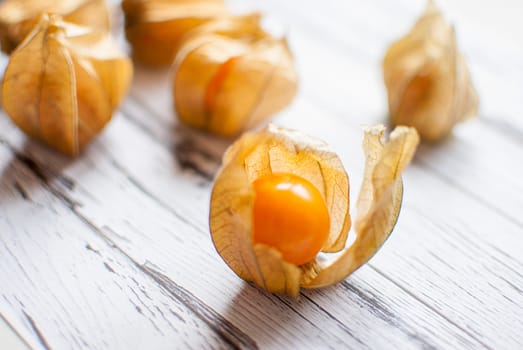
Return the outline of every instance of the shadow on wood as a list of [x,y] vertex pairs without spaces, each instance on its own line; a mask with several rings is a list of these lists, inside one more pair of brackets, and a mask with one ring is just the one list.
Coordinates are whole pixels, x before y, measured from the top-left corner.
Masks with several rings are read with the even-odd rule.
[[174,153],[181,168],[190,169],[199,175],[210,181],[213,179],[214,175],[220,166],[222,157],[225,151],[233,141],[230,139],[225,139],[213,136],[178,124],[175,128],[176,142]]
[[[68,190],[73,190],[75,186],[75,182],[62,174],[62,170],[68,167],[74,160],[66,157],[50,149],[42,147],[38,142],[28,139],[24,143],[20,150],[5,141],[0,140],[11,153],[11,157],[7,165],[4,165],[0,175],[0,183],[7,183],[12,182],[13,189],[25,200],[30,200],[31,194],[34,190],[41,190],[42,184],[47,187],[51,187],[50,184],[55,183],[66,188]],[[39,158],[44,160],[35,161],[32,156],[35,151],[41,154]],[[20,176],[20,173],[27,171],[32,176]],[[5,200],[10,197],[3,197],[0,199]],[[72,206],[76,203],[70,203]]]

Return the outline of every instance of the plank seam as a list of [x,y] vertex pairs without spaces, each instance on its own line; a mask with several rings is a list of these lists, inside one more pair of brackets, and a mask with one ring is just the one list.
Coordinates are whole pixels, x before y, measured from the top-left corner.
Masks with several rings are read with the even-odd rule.
[[360,339],[342,322],[336,317],[333,315],[327,310],[320,305],[312,298],[307,295],[302,291],[300,294],[306,299],[313,304],[320,310],[325,313],[328,317],[332,319],[339,325],[342,330],[353,338],[360,344],[365,347],[365,343]]
[[489,346],[475,335],[455,322],[449,317],[444,314],[434,307],[429,304],[398,282],[393,279],[376,267],[369,263],[368,266],[380,275],[389,281],[423,305],[436,314],[461,331],[468,336],[473,339],[486,349],[495,350]]
[[[27,348],[28,349],[34,349],[29,343],[28,341],[19,331],[5,316],[5,315],[0,312],[0,318],[10,329],[18,338]],[[41,345],[41,341],[37,333],[36,335],[38,340]],[[7,302],[10,304],[8,300]],[[24,315],[25,317],[25,313],[24,311]],[[4,298],[5,300],[5,295]]]
[[495,205],[493,205],[482,198],[478,196],[471,191],[467,189],[460,186],[450,178],[450,177],[439,171],[437,167],[432,166],[427,162],[422,159],[417,159],[417,162],[427,169],[431,171],[431,173],[435,175],[442,181],[461,192],[463,194],[472,199],[473,199],[487,209],[497,214],[518,227],[523,228],[523,221],[520,221],[516,218],[506,213]]
[[365,292],[351,284],[346,280],[340,283],[346,290],[355,295],[359,298],[366,304],[377,311],[376,316],[386,322],[386,323],[399,330],[410,338],[419,343],[420,347],[424,349],[436,349],[436,346],[427,342],[423,338],[418,335],[414,333],[409,331],[405,325],[397,322],[398,318],[389,310],[385,307],[381,305],[376,301],[377,299],[373,294],[368,291]]
[[25,309],[22,308],[22,312],[24,316],[27,320],[28,321],[31,328],[35,334],[39,342],[43,347],[43,348],[47,350],[51,350],[51,348],[47,341],[40,330],[36,323],[31,316],[27,313]]

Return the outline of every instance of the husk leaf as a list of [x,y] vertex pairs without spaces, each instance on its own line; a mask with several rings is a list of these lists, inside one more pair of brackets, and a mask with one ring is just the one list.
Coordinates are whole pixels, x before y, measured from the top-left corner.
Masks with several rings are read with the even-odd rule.
[[217,175],[211,198],[210,219],[210,228],[213,241],[218,252],[233,271],[245,280],[254,282],[259,286],[269,291],[297,295],[302,277],[303,268],[284,261],[278,251],[273,248],[260,244],[253,244],[251,231],[252,207],[254,195],[251,183],[258,177],[271,172],[283,172],[292,173],[308,180],[318,189],[324,198],[331,218],[331,229],[328,240],[322,250],[326,252],[333,252],[343,248],[350,226],[349,205],[349,186],[348,177],[338,157],[322,142],[292,131],[270,125],[260,132],[245,134],[231,146],[224,156],[222,168]]
[[109,13],[104,0],[5,0],[0,6],[0,41],[2,50],[7,53],[12,52],[22,41],[38,22],[40,17],[44,13],[51,13],[61,15],[65,21],[75,24],[89,26],[95,28],[96,30],[108,32],[110,27]]
[[[223,136],[232,136],[257,125],[268,119],[271,115],[287,106],[296,94],[297,80],[293,59],[285,39],[275,38],[261,29],[258,14],[219,19],[199,28],[184,40],[183,46],[176,58],[173,70],[173,97],[177,114],[181,121],[190,126]],[[221,78],[210,105],[207,99],[210,87],[216,82],[217,77]]]
[[463,57],[457,49],[455,32],[453,27],[447,23],[432,1],[429,1],[425,12],[407,35],[390,46],[385,56],[383,64],[384,79],[388,95],[390,117],[394,125],[408,125],[416,128],[422,139],[429,141],[437,141],[447,136],[455,124],[475,115],[478,107],[478,97],[470,79],[470,75]]
[[132,47],[132,54],[134,59],[143,64],[153,66],[167,66],[171,65],[181,42],[184,36],[192,30],[210,21],[217,16],[222,16],[226,14],[226,8],[223,0],[179,0],[175,1],[159,0],[123,0],[122,5],[125,17],[126,36]]
[[33,30],[12,54],[5,72],[2,88],[4,108],[13,121],[26,133],[65,154],[73,156],[78,154],[106,124],[111,119],[112,113],[126,93],[132,77],[132,65],[129,59],[114,47],[107,33],[99,32],[92,29],[64,22],[56,15],[42,15],[38,23]]
[[334,284],[344,279],[365,263],[375,254],[390,235],[398,217],[401,205],[403,189],[401,174],[412,159],[419,141],[419,137],[415,129],[401,126],[396,128],[391,134],[388,143],[383,142],[384,126],[376,126],[366,130],[363,144],[366,160],[364,178],[358,199],[357,206],[358,214],[355,223],[356,240],[339,256],[333,260],[318,262],[314,267],[315,277],[305,282],[302,286],[306,288],[316,288]]

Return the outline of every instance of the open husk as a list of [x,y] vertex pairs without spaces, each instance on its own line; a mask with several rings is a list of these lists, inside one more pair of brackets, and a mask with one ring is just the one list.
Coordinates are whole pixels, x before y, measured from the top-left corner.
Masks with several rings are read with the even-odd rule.
[[41,14],[46,13],[60,14],[65,21],[81,25],[90,26],[101,31],[109,31],[109,14],[104,0],[5,0],[0,5],[0,39],[1,47],[4,52],[9,53],[17,47],[38,22]]
[[[345,247],[351,224],[349,212],[349,179],[339,158],[322,142],[297,132],[269,125],[265,130],[245,134],[229,148],[224,156],[222,168],[217,175],[212,193],[210,207],[210,230],[215,247],[228,266],[242,279],[253,282],[267,291],[297,296],[301,288],[316,288],[333,284],[342,280],[371,258],[389,236],[398,217],[402,199],[402,185],[401,174],[412,158],[419,140],[416,130],[408,127],[397,127],[391,134],[387,143],[384,139],[384,126],[376,126],[366,130],[363,143],[366,159],[364,179],[357,204],[357,214],[354,225],[356,238],[350,246]],[[327,259],[318,257],[305,265],[297,266],[283,260],[280,253],[274,248],[261,244],[254,244],[252,237],[252,210],[254,195],[252,184],[258,177],[271,172],[278,173],[290,173],[303,177],[316,187],[324,198],[331,219],[331,231],[321,252],[328,253],[341,252],[333,258],[328,258],[328,254],[320,254]]]
[[289,104],[296,94],[297,88],[297,78],[292,55],[284,38],[275,38],[260,27],[260,16],[256,14],[219,19],[199,28],[185,40],[173,67],[173,98],[177,115],[184,124],[222,136],[232,136],[258,125]]
[[213,19],[226,13],[224,0],[123,0],[122,5],[125,16],[125,25],[126,37],[131,45],[133,58],[143,64],[153,66],[170,66],[179,47],[182,38],[191,30]]
[[12,54],[6,69],[2,85],[2,95],[4,108],[10,117],[24,132],[63,153],[72,156],[77,155],[106,124],[111,118],[113,110],[117,107],[127,92],[132,76],[132,62],[116,48],[106,32],[100,32],[88,27],[79,26],[62,21],[60,15],[41,15],[39,22]]
[[432,1],[429,2],[424,14],[405,37],[391,45],[386,54],[383,64],[384,79],[388,94],[389,110],[392,122],[396,125],[407,125],[415,127],[418,131],[422,139],[429,141],[437,141],[447,136],[455,124],[475,115],[478,107],[478,97],[470,79],[470,75],[463,57],[458,50],[456,43],[456,37],[454,27],[447,23]]

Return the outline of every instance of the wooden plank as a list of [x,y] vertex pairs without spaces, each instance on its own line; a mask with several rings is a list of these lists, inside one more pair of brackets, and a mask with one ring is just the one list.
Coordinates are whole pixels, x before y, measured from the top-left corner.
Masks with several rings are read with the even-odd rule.
[[[187,202],[185,207],[172,204],[177,190],[170,188],[168,195],[160,199],[163,208],[158,207],[157,199],[144,197],[143,190],[134,185],[136,180],[129,180],[131,175],[114,168],[115,159],[108,158],[107,147],[101,150],[92,149],[86,156],[98,162],[71,165],[65,172],[67,180],[57,178],[51,183],[74,203],[77,213],[98,227],[105,238],[123,250],[139,265],[144,265],[153,276],[191,291],[253,338],[261,346],[321,346],[327,344],[343,344],[356,347],[371,347],[388,344],[394,344],[405,347],[416,347],[421,344],[473,346],[479,343],[416,300],[407,296],[396,286],[371,270],[365,273],[371,280],[357,291],[353,289],[342,293],[345,313],[332,317],[331,311],[325,312],[326,308],[338,310],[338,303],[334,303],[327,293],[320,303],[305,295],[303,301],[298,304],[284,298],[268,295],[245,285],[227,269],[216,254],[205,229],[205,215],[201,215],[203,205],[207,206],[207,194],[202,205],[194,203],[202,189],[186,183],[170,170],[169,179],[151,165],[161,160],[157,157],[172,157],[165,149],[140,136],[140,131],[120,119],[118,135],[127,135],[124,139],[132,139],[134,148],[149,151],[149,161],[132,157],[136,161],[132,169],[148,169],[147,176],[155,176],[156,180],[168,187],[191,188],[194,193],[179,195],[178,201]],[[387,305],[389,317],[383,317],[378,306],[369,304],[370,296],[365,300],[361,299],[369,288],[386,290],[410,307],[405,309],[396,304]],[[48,165],[57,166],[63,159],[41,152],[40,148],[30,144],[24,151],[37,159],[46,159]],[[429,331],[431,325],[435,325],[445,337],[441,337]],[[182,218],[194,214],[190,221],[196,223],[195,227],[189,226]],[[187,208],[197,205],[199,212],[191,214]],[[112,152],[119,152],[121,145],[112,144]],[[126,148],[127,153],[136,156],[135,149]],[[274,329],[274,325],[285,322],[285,326]],[[359,318],[353,318],[355,311],[359,314]],[[169,164],[163,158],[160,164]],[[421,330],[417,325],[426,324]],[[208,183],[203,190],[208,192]],[[383,329],[388,329],[384,336]],[[316,325],[322,325],[321,330]]]
[[182,298],[159,286],[155,280],[144,275],[142,269],[134,264],[77,217],[66,204],[74,205],[49,192],[30,160],[21,156],[16,157],[4,145],[0,145],[1,172],[0,191],[0,252],[2,259],[0,266],[0,312],[15,315],[18,324],[25,328],[22,332],[31,331],[34,342],[44,349],[57,348],[125,348],[148,347],[169,349],[174,344],[186,348],[234,348],[238,347],[255,348],[254,343],[235,328],[210,313],[206,320],[194,313],[193,307]]

